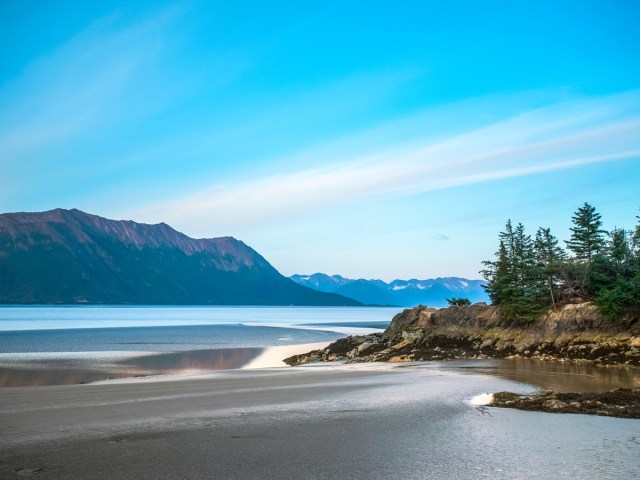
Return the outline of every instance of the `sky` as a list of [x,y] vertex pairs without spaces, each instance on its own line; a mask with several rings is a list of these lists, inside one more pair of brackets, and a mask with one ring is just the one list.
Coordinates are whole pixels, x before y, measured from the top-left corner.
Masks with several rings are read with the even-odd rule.
[[572,214],[586,201],[602,214],[605,229],[634,227],[640,207],[640,3],[633,1],[492,1],[250,2],[188,1],[176,2],[22,1],[0,1],[0,212],[37,211],[71,207],[109,218],[168,224],[197,239],[232,235],[253,247],[285,275],[321,272],[355,278],[403,279],[448,276],[479,278],[483,260],[493,259],[499,233],[508,219],[523,223],[532,236],[539,227],[549,227],[560,240],[569,239]]

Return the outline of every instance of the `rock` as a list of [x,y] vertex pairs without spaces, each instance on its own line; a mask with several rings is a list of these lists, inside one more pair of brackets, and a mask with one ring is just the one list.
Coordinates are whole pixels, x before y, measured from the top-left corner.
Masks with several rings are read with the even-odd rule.
[[532,411],[547,411],[557,413],[575,413],[612,416],[624,418],[640,418],[640,388],[633,389],[618,389],[603,393],[559,393],[545,392],[529,395],[521,395],[505,392],[494,394],[492,402],[488,406],[518,409]]
[[374,342],[368,341],[366,341],[356,347],[355,352],[356,350],[357,354],[360,354],[365,350],[374,345]]
[[563,306],[550,311],[537,321],[525,324],[504,320],[496,307],[478,304],[466,307],[454,307],[437,310],[432,308],[422,307],[407,309],[395,316],[387,330],[382,334],[346,337],[338,340],[322,351],[287,359],[287,364],[294,365],[316,360],[343,359],[355,362],[370,361],[387,361],[395,357],[405,358],[410,355],[421,360],[441,360],[461,358],[512,358],[532,357],[543,360],[570,361],[590,361],[604,364],[627,363],[631,365],[640,365],[640,336],[634,332],[640,329],[640,317],[627,316],[619,325],[607,322],[590,302]]
[[512,392],[508,392],[504,391],[505,392],[498,392],[493,394],[493,398],[492,401],[495,402],[510,402],[515,400],[521,397],[521,395]]
[[406,330],[401,332],[401,335],[404,340],[410,342],[414,341],[422,337],[422,332],[418,331],[408,331]]
[[555,399],[551,399],[544,402],[544,407],[552,409],[561,409],[565,408],[569,405],[568,404],[559,400]]
[[406,362],[410,361],[411,360],[407,358],[402,356],[396,356],[389,358],[387,361],[391,363]]

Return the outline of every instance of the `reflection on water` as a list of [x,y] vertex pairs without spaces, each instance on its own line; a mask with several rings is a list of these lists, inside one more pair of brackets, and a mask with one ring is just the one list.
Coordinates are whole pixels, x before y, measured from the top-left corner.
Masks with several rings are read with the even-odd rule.
[[119,362],[119,364],[141,370],[157,373],[176,373],[188,371],[198,371],[232,369],[240,368],[258,356],[265,349],[259,348],[238,348],[236,349],[225,349],[203,350],[167,353],[131,358]]
[[84,365],[79,366],[77,361],[72,368],[67,360],[40,360],[7,367],[0,367],[0,387],[59,385],[75,384],[110,379],[152,375],[170,374],[241,368],[259,356],[265,350],[262,348],[234,348],[230,349],[201,350],[154,354],[114,361],[89,359],[85,360]]
[[[66,360],[62,359],[44,359],[25,362],[7,363],[0,367],[0,387],[33,386],[75,384],[110,379],[154,375],[202,372],[214,370],[237,369],[247,366],[268,350],[261,348],[231,348],[227,349],[199,350],[152,354],[122,359],[108,358]],[[532,385],[548,390],[563,392],[600,392],[618,388],[640,387],[640,368],[622,365],[610,366],[598,366],[587,363],[556,362],[527,359],[511,359],[507,360],[468,360],[418,363],[419,368],[451,369],[460,372],[491,375]],[[401,368],[416,368],[404,364]]]
[[8,368],[2,367],[0,370],[0,387],[14,387],[33,386],[56,385],[64,385],[84,383],[112,378],[120,378],[134,376],[123,372],[108,372],[97,370],[69,369],[57,367],[52,367],[47,369],[37,368],[32,369],[24,368]]
[[510,359],[506,360],[477,360],[444,362],[440,364],[442,368],[451,368],[477,374],[487,374],[536,386],[546,390],[551,390],[559,392],[603,392],[618,388],[625,388],[640,387],[640,368],[624,365],[599,366],[588,363],[558,362],[527,359]]
[[326,327],[328,330],[331,327],[349,327],[361,329],[362,328],[383,330],[387,328],[390,324],[390,320],[386,320],[382,321],[369,321],[347,322],[343,321],[339,322],[309,323],[299,323],[295,325],[299,326],[303,326]]

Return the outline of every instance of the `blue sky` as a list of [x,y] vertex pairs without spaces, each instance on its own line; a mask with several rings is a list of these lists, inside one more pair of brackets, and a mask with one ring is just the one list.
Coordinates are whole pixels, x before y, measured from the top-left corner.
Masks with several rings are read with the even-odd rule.
[[21,1],[0,3],[0,212],[77,208],[106,217],[150,223],[165,222],[193,237],[236,236],[256,249],[284,274],[324,272],[359,278],[424,278],[455,275],[478,278],[482,260],[491,258],[506,220],[522,221],[532,235],[538,226],[550,227],[559,239],[568,239],[571,214],[587,200],[602,213],[606,228],[634,226],[640,202],[640,7],[633,1],[439,2],[243,2],[70,2]]

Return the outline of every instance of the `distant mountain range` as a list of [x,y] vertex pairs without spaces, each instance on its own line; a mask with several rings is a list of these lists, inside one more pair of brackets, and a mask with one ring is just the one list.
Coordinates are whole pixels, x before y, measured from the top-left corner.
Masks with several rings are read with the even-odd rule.
[[489,302],[488,297],[482,286],[486,283],[482,280],[472,280],[455,277],[449,277],[421,280],[414,279],[408,280],[395,280],[389,283],[380,280],[350,279],[337,275],[327,275],[323,273],[317,273],[310,275],[294,275],[290,277],[295,283],[324,292],[336,293],[356,300],[364,304],[383,305],[393,305],[409,307],[415,306],[420,304],[432,307],[442,307],[447,306],[446,298],[457,297],[467,298],[473,303],[482,301]]
[[213,305],[360,305],[358,301],[333,293],[325,293],[298,284],[283,276],[255,251],[242,242],[230,237],[206,239],[193,239],[164,224],[150,225],[127,221],[110,220],[76,210],[58,209],[39,213],[16,213],[0,215],[0,304],[172,304]]

